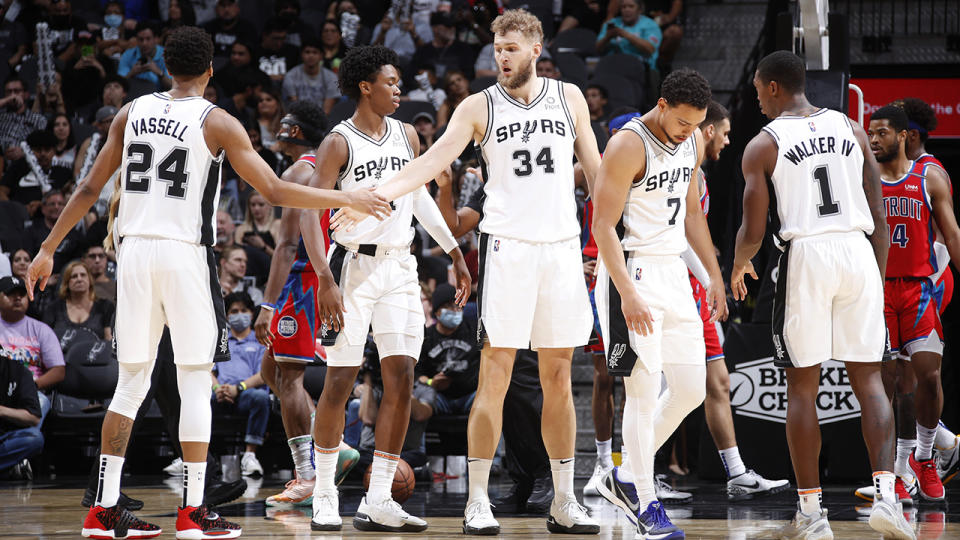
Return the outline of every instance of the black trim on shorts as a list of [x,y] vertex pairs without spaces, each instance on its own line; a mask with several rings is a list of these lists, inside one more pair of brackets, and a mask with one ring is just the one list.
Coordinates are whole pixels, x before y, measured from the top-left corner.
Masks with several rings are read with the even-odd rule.
[[478,275],[477,298],[477,342],[478,346],[483,347],[486,336],[486,332],[483,326],[482,312],[485,269],[487,261],[486,255],[489,241],[489,235],[481,232],[479,235],[478,248]]
[[[332,253],[329,262],[329,267],[333,276],[335,283],[341,290],[341,294],[343,294],[342,288],[343,276],[345,272],[347,251],[341,244],[334,244]],[[327,327],[326,323],[320,320],[318,313],[317,328],[317,332],[320,336],[321,342],[324,347],[331,347],[335,345],[340,332]]]
[[[211,162],[207,175],[201,202],[201,229],[200,242],[202,245],[210,247],[215,243],[215,231],[212,224],[216,202],[215,197],[219,186],[222,158]],[[218,158],[222,157],[218,154]]]
[[217,328],[217,342],[213,362],[218,362],[229,361],[231,358],[228,344],[229,334],[225,309],[224,301],[217,271],[216,256],[212,247],[207,245],[207,262],[209,270],[211,297]]
[[[606,344],[606,351],[605,355],[607,371],[610,376],[630,376],[638,358],[637,352],[632,349],[629,336],[630,332],[623,314],[621,306],[621,297],[612,279],[608,277],[608,336],[603,337]],[[629,260],[629,253],[624,251],[624,261]]]
[[775,288],[771,329],[774,348],[774,366],[785,368],[796,367],[790,357],[785,343],[783,329],[784,331],[789,252],[790,245],[788,241],[783,247],[778,263],[778,275]]

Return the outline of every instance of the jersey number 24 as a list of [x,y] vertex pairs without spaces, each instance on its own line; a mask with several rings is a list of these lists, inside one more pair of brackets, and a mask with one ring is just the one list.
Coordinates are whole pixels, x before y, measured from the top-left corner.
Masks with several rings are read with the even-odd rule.
[[[153,177],[150,173],[153,168],[154,158],[154,150],[149,144],[141,143],[130,143],[127,148],[126,154],[128,163],[125,171],[124,190],[133,193],[148,193]],[[155,178],[167,183],[166,196],[179,199],[185,198],[187,181],[189,176],[185,171],[188,158],[188,149],[180,147],[175,147],[156,165]]]

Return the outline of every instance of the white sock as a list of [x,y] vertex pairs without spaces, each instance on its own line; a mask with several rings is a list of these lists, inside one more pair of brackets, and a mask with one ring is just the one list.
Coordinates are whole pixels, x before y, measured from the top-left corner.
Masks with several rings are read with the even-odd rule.
[[570,500],[576,498],[573,489],[573,483],[575,458],[573,457],[562,459],[550,459],[550,463],[555,495],[559,500],[563,499]]
[[492,459],[473,458],[468,458],[467,462],[468,468],[468,503],[479,501],[489,501],[488,488],[488,482],[489,474],[492,463]]
[[290,448],[293,461],[298,475],[301,479],[309,481],[314,479],[316,475],[313,461],[312,444],[312,438],[309,434],[292,438],[287,441]]
[[932,450],[937,431],[937,427],[929,428],[924,427],[918,422],[916,426],[917,436],[917,445],[915,453],[915,459],[918,461],[926,461],[932,459]]
[[336,470],[339,452],[339,448],[333,448],[331,449],[314,446],[315,474],[316,483],[314,487],[314,494],[326,491],[335,491],[336,487],[335,480]]
[[624,482],[633,483],[633,478],[632,473],[630,470],[629,457],[629,453],[626,446],[621,446],[621,464],[618,470],[617,476],[619,480]]
[[874,502],[881,498],[895,504],[898,500],[895,494],[895,481],[896,475],[888,471],[877,471],[872,474],[875,491]]
[[822,491],[821,487],[816,488],[798,489],[798,494],[800,501],[800,509],[802,513],[809,516],[814,515],[819,515],[821,511]]
[[104,454],[100,454],[99,483],[97,496],[95,505],[108,508],[116,505],[119,497],[121,473],[125,457]]
[[917,439],[905,439],[897,438],[896,459],[894,469],[894,473],[899,476],[910,474],[912,474],[908,461],[909,456],[917,445]]
[[381,501],[392,498],[392,485],[400,456],[396,454],[392,454],[376,450],[375,449],[369,485],[366,495],[368,504],[374,504]]
[[183,499],[182,506],[200,507],[203,503],[203,499],[205,484],[206,461],[197,463],[183,462]]
[[938,449],[945,450],[952,449],[957,444],[956,435],[945,426],[942,421],[939,423],[935,440],[935,444]]
[[613,467],[612,454],[612,439],[604,441],[595,440],[597,451],[598,462],[606,469]]
[[726,449],[719,450],[719,454],[726,471],[728,479],[738,476],[746,472],[746,470],[738,450],[738,446],[734,446]]

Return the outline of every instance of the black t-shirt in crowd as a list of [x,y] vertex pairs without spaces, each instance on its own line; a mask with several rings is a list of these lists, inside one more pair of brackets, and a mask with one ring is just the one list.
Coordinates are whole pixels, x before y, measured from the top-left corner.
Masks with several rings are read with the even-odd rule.
[[214,56],[229,57],[231,47],[235,42],[240,41],[251,45],[259,42],[259,35],[254,26],[249,22],[240,18],[232,28],[227,29],[224,21],[220,19],[215,19],[204,25],[204,29],[212,36],[214,44]]
[[[42,199],[43,191],[41,184],[24,157],[11,164],[4,174],[0,183],[10,189],[9,199],[26,205],[33,201],[38,201]],[[73,171],[66,167],[55,165],[45,172],[50,184],[53,189],[61,189],[65,185],[73,180]]]
[[[16,409],[24,409],[39,418],[41,414],[38,396],[38,390],[31,373],[21,362],[10,359],[4,356],[2,351],[0,351],[0,398],[0,406]],[[24,427],[0,418],[0,433],[5,433],[21,429]]]
[[439,392],[448,398],[455,399],[469,394],[477,390],[480,361],[480,350],[477,345],[476,332],[476,321],[464,319],[452,335],[442,335],[435,325],[425,329],[423,343],[417,369],[419,373],[428,377],[432,377],[441,372],[451,379],[451,385],[446,389]]
[[104,339],[104,327],[112,327],[115,309],[114,304],[108,300],[98,299],[93,302],[88,319],[79,324],[71,321],[68,315],[66,301],[59,298],[46,307],[43,318],[43,322],[52,328],[61,343],[61,347],[65,352],[74,342],[89,342],[91,338]]

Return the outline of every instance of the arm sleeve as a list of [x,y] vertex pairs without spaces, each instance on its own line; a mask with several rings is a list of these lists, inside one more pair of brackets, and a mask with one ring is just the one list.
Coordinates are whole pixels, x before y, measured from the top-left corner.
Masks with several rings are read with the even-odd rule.
[[445,222],[435,202],[429,195],[424,185],[413,192],[413,211],[414,215],[422,226],[445,252],[448,253],[457,247],[457,243]]
[[690,271],[704,287],[709,287],[710,283],[709,274],[697,255],[688,243],[687,249],[681,254],[681,257]]

